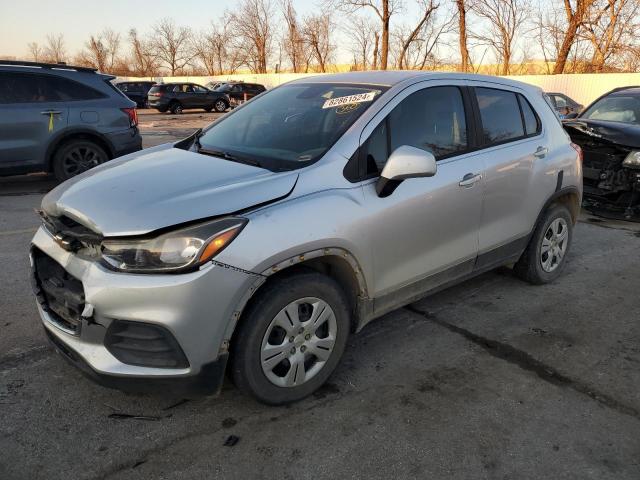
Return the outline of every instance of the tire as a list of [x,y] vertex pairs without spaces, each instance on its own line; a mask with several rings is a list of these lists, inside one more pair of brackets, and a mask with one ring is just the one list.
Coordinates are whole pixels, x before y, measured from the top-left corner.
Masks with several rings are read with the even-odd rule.
[[90,140],[79,139],[69,141],[60,146],[55,153],[52,162],[52,168],[55,178],[61,182],[103,163],[109,159],[108,155],[103,148],[96,143]]
[[216,112],[221,113],[222,113],[227,110],[228,106],[228,104],[223,100],[219,99],[214,102],[214,106],[213,107]]
[[[279,280],[261,290],[248,308],[235,334],[231,354],[231,375],[234,382],[242,391],[253,396],[262,403],[273,405],[282,405],[303,399],[323,385],[337,366],[345,348],[350,328],[350,317],[348,303],[341,288],[329,277],[312,271],[306,271]],[[279,325],[286,325],[286,330]]]
[[566,206],[557,204],[550,207],[540,220],[533,234],[525,251],[514,267],[514,271],[518,277],[530,283],[539,285],[549,283],[558,278],[564,268],[571,244],[573,232],[573,222],[570,212]]
[[167,108],[156,108],[157,111],[161,113],[165,113],[167,112]]
[[170,104],[169,108],[172,114],[181,114],[183,113],[183,109],[182,105],[178,102],[174,102]]
[[205,112],[210,113],[212,111],[212,107],[206,107],[204,108]]

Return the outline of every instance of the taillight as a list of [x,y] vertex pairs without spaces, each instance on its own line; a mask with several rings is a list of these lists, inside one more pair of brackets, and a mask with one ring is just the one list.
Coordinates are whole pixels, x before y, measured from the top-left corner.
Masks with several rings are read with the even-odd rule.
[[137,110],[136,108],[123,108],[122,111],[127,114],[128,118],[129,116],[130,127],[134,127],[138,125],[138,121]]
[[579,156],[580,162],[583,162],[583,153],[582,148],[578,145],[574,143],[570,143],[571,147],[577,152]]
[[150,96],[158,97],[162,97],[163,93],[160,91],[158,92],[154,92],[147,94]]

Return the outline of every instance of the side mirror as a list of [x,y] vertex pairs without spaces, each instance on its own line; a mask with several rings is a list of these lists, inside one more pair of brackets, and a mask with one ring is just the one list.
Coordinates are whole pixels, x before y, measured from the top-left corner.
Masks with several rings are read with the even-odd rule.
[[388,159],[378,180],[376,186],[376,191],[379,197],[384,197],[389,196],[402,181],[409,178],[430,177],[435,175],[437,170],[436,160],[433,154],[424,150],[407,145],[403,145],[394,150]]

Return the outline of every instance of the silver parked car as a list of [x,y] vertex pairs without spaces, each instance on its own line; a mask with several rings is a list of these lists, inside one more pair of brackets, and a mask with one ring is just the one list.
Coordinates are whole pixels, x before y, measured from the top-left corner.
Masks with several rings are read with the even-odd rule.
[[37,304],[48,336],[65,356],[101,383],[121,389],[182,388],[192,391],[218,391],[226,369],[240,389],[271,405],[301,400],[323,384],[338,364],[350,333],[356,332],[373,319],[443,287],[502,265],[513,265],[519,277],[536,284],[550,282],[560,274],[566,260],[582,196],[580,151],[569,139],[539,89],[518,82],[485,76],[415,72],[370,72],[311,77],[273,88],[185,140],[132,154],[93,169],[55,188],[42,201],[43,224],[33,239],[31,255]]

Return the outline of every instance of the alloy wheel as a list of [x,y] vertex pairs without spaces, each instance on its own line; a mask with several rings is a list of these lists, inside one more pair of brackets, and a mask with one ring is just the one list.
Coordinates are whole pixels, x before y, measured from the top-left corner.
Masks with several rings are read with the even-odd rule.
[[100,152],[94,148],[88,145],[80,145],[67,151],[62,160],[62,166],[64,174],[68,177],[77,175],[104,162],[105,160]]
[[568,226],[565,218],[556,218],[549,226],[543,237],[540,250],[540,259],[543,270],[549,273],[557,269],[562,262],[567,249],[568,241]]
[[337,322],[334,312],[325,301],[314,297],[306,297],[294,301],[285,306],[273,319],[267,328],[262,341],[260,359],[263,372],[271,383],[280,387],[294,387],[302,385],[320,372],[329,359],[337,338]]

